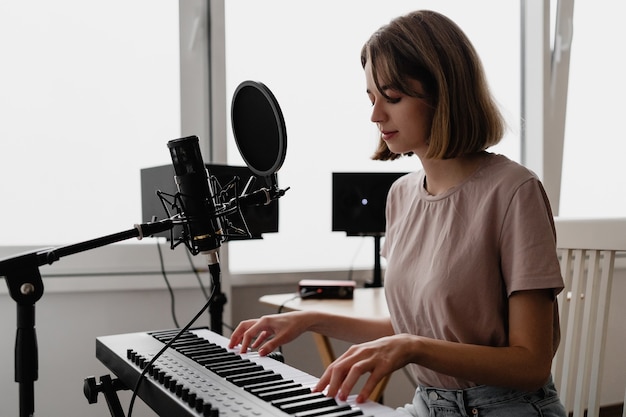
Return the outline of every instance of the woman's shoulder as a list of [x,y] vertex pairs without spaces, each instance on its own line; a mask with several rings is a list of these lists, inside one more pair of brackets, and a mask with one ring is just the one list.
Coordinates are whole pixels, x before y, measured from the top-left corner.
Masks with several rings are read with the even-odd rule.
[[477,176],[479,177],[500,183],[510,186],[520,185],[530,180],[539,180],[538,176],[531,170],[521,164],[510,159],[504,155],[489,153],[487,159],[487,161],[479,171]]

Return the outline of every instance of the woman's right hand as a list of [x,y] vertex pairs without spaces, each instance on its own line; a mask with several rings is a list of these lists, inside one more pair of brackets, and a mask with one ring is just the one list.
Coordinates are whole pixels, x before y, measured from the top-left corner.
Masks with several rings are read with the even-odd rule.
[[310,314],[306,312],[290,312],[288,313],[268,315],[257,319],[253,319],[242,321],[233,332],[230,339],[229,348],[233,348],[241,343],[241,352],[246,353],[249,348],[258,349],[258,352],[262,357],[270,353],[280,346],[290,342],[309,329]]

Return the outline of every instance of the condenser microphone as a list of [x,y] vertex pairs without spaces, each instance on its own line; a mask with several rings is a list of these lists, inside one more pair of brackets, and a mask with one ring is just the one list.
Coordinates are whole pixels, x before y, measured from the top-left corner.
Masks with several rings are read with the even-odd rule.
[[194,255],[198,253],[213,253],[220,247],[224,237],[220,217],[216,215],[216,209],[214,201],[214,195],[209,178],[209,174],[203,161],[199,146],[199,141],[196,135],[172,140],[167,143],[170,153],[175,173],[175,180],[179,194],[182,213],[185,223],[186,237],[188,247]]

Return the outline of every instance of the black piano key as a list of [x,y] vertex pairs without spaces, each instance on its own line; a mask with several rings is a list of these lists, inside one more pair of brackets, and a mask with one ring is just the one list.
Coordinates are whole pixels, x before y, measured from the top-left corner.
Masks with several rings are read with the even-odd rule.
[[264,370],[263,366],[257,365],[248,365],[246,366],[229,368],[225,369],[215,370],[212,369],[216,374],[222,377],[228,377],[236,375],[244,374],[252,372]]
[[180,352],[190,357],[192,356],[196,357],[200,356],[213,355],[218,355],[222,353],[230,353],[234,355],[234,353],[220,347],[216,348],[212,346],[196,346],[192,349],[189,347],[190,353],[185,353],[185,349],[177,350]]
[[324,398],[328,398],[323,393],[317,392],[310,392],[312,393],[300,395],[288,398],[272,401],[271,404],[279,408],[288,404],[293,403],[304,401],[312,399]]
[[199,356],[193,358],[193,360],[205,366],[208,364],[225,363],[231,361],[236,361],[241,360],[241,357],[231,352],[227,352],[225,353],[219,353]]
[[[203,343],[205,342],[201,339],[197,337],[194,338],[190,337],[184,337],[176,340],[170,344],[170,348],[178,349],[195,346]],[[164,343],[169,343],[170,340],[166,340],[168,341],[163,340]]]
[[299,386],[294,387],[286,388],[273,391],[258,393],[257,396],[264,401],[269,402],[280,399],[302,395],[311,393],[310,388]]
[[336,412],[345,411],[351,411],[352,407],[348,404],[341,404],[343,405],[331,406],[316,409],[299,412],[294,414],[294,417],[315,417],[322,416],[326,417],[327,414]]
[[256,376],[246,377],[239,377],[230,379],[226,378],[232,383],[240,387],[247,385],[278,380],[282,380],[282,376],[271,371],[266,374],[261,374]]
[[279,407],[277,407],[289,414],[293,414],[302,411],[308,410],[335,405],[337,405],[335,399],[331,397],[326,397],[324,396],[320,398],[315,398],[307,400],[291,403],[285,404]]
[[279,379],[281,380],[276,380],[265,382],[258,383],[254,384],[243,385],[242,388],[247,391],[250,392],[256,389],[260,389],[282,385],[291,383],[295,382],[293,380],[289,380]]
[[283,380],[280,384],[271,386],[260,387],[251,389],[244,389],[252,394],[257,396],[263,393],[267,393],[275,391],[289,388],[302,387],[302,385],[298,383],[292,382],[287,382]]
[[[170,330],[167,330],[148,333],[157,339],[166,343],[174,337],[179,333],[179,329],[174,329]],[[195,334],[188,331],[182,333],[179,337],[198,337]]]
[[359,409],[358,408],[356,409],[333,412],[328,414],[324,414],[323,417],[345,417],[362,416],[363,412]]
[[[183,334],[173,341],[170,346],[183,346],[195,344],[204,342],[204,340],[195,335],[187,335]],[[171,341],[170,337],[167,342]]]
[[227,350],[218,346],[212,345],[207,346],[203,345],[192,346],[183,348],[175,349],[185,355],[189,357],[198,356],[205,354],[227,352]]
[[225,370],[233,368],[244,367],[248,365],[245,362],[237,359],[227,358],[219,362],[213,362],[209,361],[208,363],[197,362],[201,365],[215,373],[219,371]]
[[213,364],[210,369],[217,373],[218,371],[225,370],[233,368],[237,368],[249,365],[256,365],[258,364],[247,359],[240,359],[242,360],[223,363]]
[[254,378],[262,376],[274,374],[277,375],[271,370],[262,369],[262,370],[253,371],[246,373],[238,375],[231,376],[225,378],[227,381],[232,382],[235,380],[241,380],[250,378]]

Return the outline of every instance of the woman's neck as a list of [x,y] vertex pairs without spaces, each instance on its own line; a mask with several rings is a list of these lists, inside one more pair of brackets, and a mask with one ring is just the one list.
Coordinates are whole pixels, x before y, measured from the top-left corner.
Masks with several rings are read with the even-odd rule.
[[472,175],[481,166],[482,162],[487,154],[486,152],[481,152],[450,159],[422,159],[422,165],[426,175],[424,185],[428,193],[432,195],[439,195],[460,184]]

